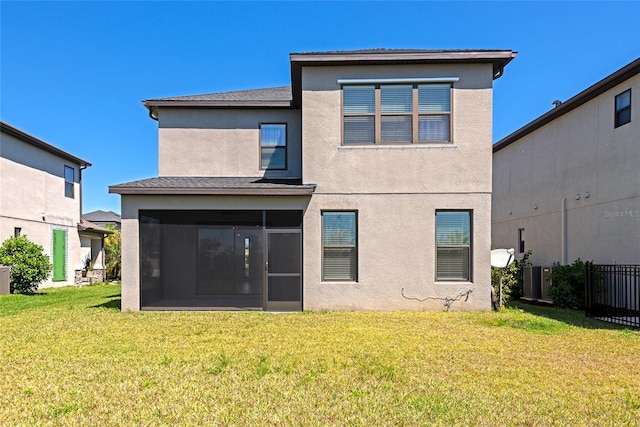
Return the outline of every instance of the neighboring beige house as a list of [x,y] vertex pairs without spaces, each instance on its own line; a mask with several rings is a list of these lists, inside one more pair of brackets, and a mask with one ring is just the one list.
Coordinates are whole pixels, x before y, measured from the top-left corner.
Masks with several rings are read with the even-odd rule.
[[372,50],[290,54],[292,86],[149,100],[143,102],[159,125],[159,177],[112,186],[109,192],[122,194],[122,310],[154,309],[363,310],[442,310],[445,299],[454,299],[452,310],[490,310],[490,252],[492,84],[517,53],[507,50]]
[[[86,257],[90,257],[96,271],[103,268],[102,238],[108,231],[80,218],[81,209],[82,171],[90,165],[87,161],[80,159],[6,123],[0,121],[0,242],[14,236],[25,235],[32,241],[42,246],[53,265],[52,275],[40,287],[74,285],[79,281]],[[102,275],[101,270],[96,273]]]
[[514,247],[519,255],[531,249],[533,265],[568,264],[579,258],[601,264],[640,264],[640,104],[640,58],[622,68],[553,109],[495,144],[493,159],[492,243],[494,247]]

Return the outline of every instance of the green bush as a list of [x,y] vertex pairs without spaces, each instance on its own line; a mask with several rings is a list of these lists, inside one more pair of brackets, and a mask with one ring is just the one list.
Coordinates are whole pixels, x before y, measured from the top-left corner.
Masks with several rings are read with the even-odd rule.
[[549,294],[553,300],[554,304],[559,307],[566,308],[583,309],[585,296],[585,263],[578,258],[572,265],[555,265],[551,274],[552,284],[549,290]]
[[110,280],[120,280],[121,276],[121,231],[111,224],[107,224],[105,227],[114,233],[109,235],[105,238],[104,244],[105,244],[107,278]]
[[[523,256],[521,260],[516,260],[508,267],[504,269],[502,278],[503,298],[503,303],[512,300],[516,300],[522,296],[523,292],[523,270],[525,266],[531,266],[529,259],[531,255],[531,251],[527,251]],[[500,268],[492,267],[491,275],[492,283],[496,297],[499,298],[500,282]]]
[[32,242],[26,236],[12,237],[4,241],[0,247],[0,265],[11,266],[10,292],[15,293],[30,294],[35,292],[38,288],[41,282],[47,278],[52,270],[52,266],[49,261],[49,257],[43,253],[43,247]]

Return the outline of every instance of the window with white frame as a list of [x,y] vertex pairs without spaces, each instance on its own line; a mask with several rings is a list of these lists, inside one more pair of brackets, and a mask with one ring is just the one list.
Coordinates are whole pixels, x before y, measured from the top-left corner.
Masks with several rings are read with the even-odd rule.
[[66,165],[64,167],[65,190],[65,196],[70,198],[74,198],[74,190],[75,172],[74,168]]
[[631,120],[631,89],[628,89],[615,97],[615,127],[618,127],[630,122]]
[[471,253],[472,211],[468,210],[438,210],[436,213],[436,280],[441,281],[471,281]]
[[322,262],[322,281],[357,281],[357,212],[353,211],[322,211],[322,243],[323,247]]
[[451,143],[451,82],[437,82],[432,83],[342,84],[343,99],[343,144],[399,144],[422,143]]
[[525,251],[525,229],[523,228],[519,228],[518,231],[518,252],[520,253],[524,253]]
[[260,125],[261,170],[285,170],[287,167],[287,131],[286,124],[268,124],[264,123]]

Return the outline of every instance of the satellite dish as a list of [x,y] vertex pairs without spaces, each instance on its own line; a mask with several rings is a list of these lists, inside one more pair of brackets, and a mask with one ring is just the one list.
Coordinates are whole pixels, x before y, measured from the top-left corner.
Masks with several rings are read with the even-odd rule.
[[499,268],[505,268],[509,266],[514,261],[515,257],[514,258],[515,251],[512,247],[511,249],[496,249],[491,251],[491,266]]

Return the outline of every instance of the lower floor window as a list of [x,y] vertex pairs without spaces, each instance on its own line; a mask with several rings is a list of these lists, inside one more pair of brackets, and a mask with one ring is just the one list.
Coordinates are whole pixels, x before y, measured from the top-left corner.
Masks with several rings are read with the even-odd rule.
[[438,210],[436,213],[436,280],[471,281],[471,231],[472,211],[464,210]]
[[327,281],[357,281],[357,213],[354,211],[322,211],[322,243],[323,247],[322,270],[322,280]]

